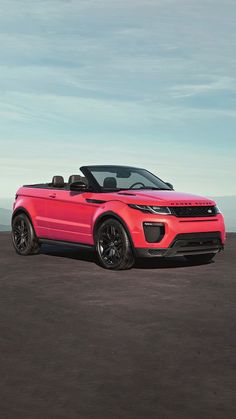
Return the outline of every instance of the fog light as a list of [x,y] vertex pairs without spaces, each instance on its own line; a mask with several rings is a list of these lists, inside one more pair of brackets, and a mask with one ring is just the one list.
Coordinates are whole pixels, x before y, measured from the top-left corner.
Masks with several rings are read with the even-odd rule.
[[156,243],[160,242],[163,238],[165,234],[165,227],[163,223],[153,222],[144,222],[143,225],[144,230],[145,238],[148,243]]

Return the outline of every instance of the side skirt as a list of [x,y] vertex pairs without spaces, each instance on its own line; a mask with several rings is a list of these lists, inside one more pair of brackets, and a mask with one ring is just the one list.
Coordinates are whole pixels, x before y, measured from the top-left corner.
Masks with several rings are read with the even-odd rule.
[[73,242],[49,239],[45,238],[39,238],[39,243],[42,244],[57,246],[57,245],[65,247],[74,247],[80,249],[96,250],[94,245],[92,245],[81,243]]

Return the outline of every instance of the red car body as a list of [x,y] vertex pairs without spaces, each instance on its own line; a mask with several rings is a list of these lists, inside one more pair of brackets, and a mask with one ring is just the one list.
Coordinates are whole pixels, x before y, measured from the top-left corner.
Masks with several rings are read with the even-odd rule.
[[[126,228],[132,243],[133,248],[147,256],[158,256],[162,255],[149,250],[169,249],[177,235],[197,233],[219,233],[222,248],[226,240],[223,215],[219,212],[214,215],[196,216],[194,212],[194,207],[215,207],[216,203],[212,200],[200,196],[168,190],[121,190],[110,192],[73,191],[65,187],[51,187],[47,185],[22,186],[17,192],[13,215],[22,210],[30,217],[36,234],[38,238],[93,246],[95,228],[98,222],[105,217],[112,216],[116,217]],[[165,215],[146,213],[131,207],[128,205],[149,206],[156,206],[172,208],[188,208],[188,216]],[[164,226],[164,236],[159,242],[148,242],[145,234],[144,225],[147,227],[153,225],[158,222]],[[190,216],[192,210],[194,215]]]
[[[37,236],[38,237],[64,241],[82,243],[90,245],[94,245],[94,237],[93,233],[96,222],[102,215],[113,214],[118,216],[128,228],[135,248],[168,248],[177,234],[188,233],[215,232],[220,232],[222,243],[225,243],[225,231],[224,222],[222,214],[218,214],[211,218],[207,217],[195,218],[197,217],[180,218],[172,216],[149,214],[145,214],[129,207],[128,204],[148,205],[183,206],[187,205],[192,207],[203,205],[208,205],[212,206],[216,205],[214,201],[197,196],[183,193],[164,191],[137,192],[132,196],[128,196],[124,193],[101,193],[97,194],[86,192],[79,194],[74,194],[69,191],[61,190],[52,191],[45,189],[38,189],[27,187],[21,187],[17,192],[17,199],[14,205],[14,213],[19,209],[25,209],[30,216]],[[148,243],[145,238],[143,227],[143,222],[158,222],[165,224],[166,229],[166,233],[162,241],[158,243]]]
[[[216,253],[223,248],[226,239],[223,215],[219,211],[215,211],[216,204],[213,200],[200,196],[175,191],[171,189],[167,190],[152,190],[134,189],[110,191],[71,190],[68,184],[59,187],[45,184],[46,185],[30,185],[21,187],[17,192],[14,207],[13,217],[23,210],[31,220],[37,238],[43,242],[51,241],[94,246],[95,242],[96,229],[100,222],[109,217],[117,219],[123,226],[127,232],[135,255],[152,257],[159,256],[173,256],[211,252]],[[167,214],[160,214],[144,212],[138,207],[145,208],[154,207],[166,207],[173,213]],[[161,226],[162,232],[156,241],[153,227],[160,230]],[[80,169],[87,174],[86,167]]]

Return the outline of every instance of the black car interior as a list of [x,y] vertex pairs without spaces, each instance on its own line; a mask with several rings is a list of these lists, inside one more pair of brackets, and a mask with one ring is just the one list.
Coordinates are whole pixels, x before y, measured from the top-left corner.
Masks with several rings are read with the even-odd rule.
[[71,175],[68,180],[68,184],[71,184],[75,182],[81,181],[85,182],[85,178],[83,176],[77,175]]
[[117,187],[117,181],[115,177],[106,177],[103,182],[103,188],[106,189],[116,189]]
[[63,176],[58,175],[54,175],[56,176],[53,176],[52,181],[48,183],[43,184],[23,185],[26,187],[53,189],[58,189],[70,190],[70,185],[76,182],[82,182],[88,185],[88,181],[84,176],[78,175],[70,175],[67,184],[64,180]]
[[65,186],[64,178],[61,176],[53,176],[51,186],[57,188],[64,188]]
[[53,176],[52,181],[52,183],[48,185],[56,189],[61,188],[65,189],[69,189],[70,185],[76,182],[82,182],[86,184],[88,183],[85,177],[78,175],[70,175],[67,183],[64,182],[64,178],[61,176],[56,175],[58,176]]

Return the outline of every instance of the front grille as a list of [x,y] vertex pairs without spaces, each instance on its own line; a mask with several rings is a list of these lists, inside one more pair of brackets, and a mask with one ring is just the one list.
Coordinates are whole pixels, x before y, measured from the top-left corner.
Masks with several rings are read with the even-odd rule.
[[171,211],[172,214],[178,217],[183,217],[181,218],[188,217],[208,217],[215,216],[217,212],[216,211],[216,207],[212,206],[172,206],[174,207],[169,207]]

